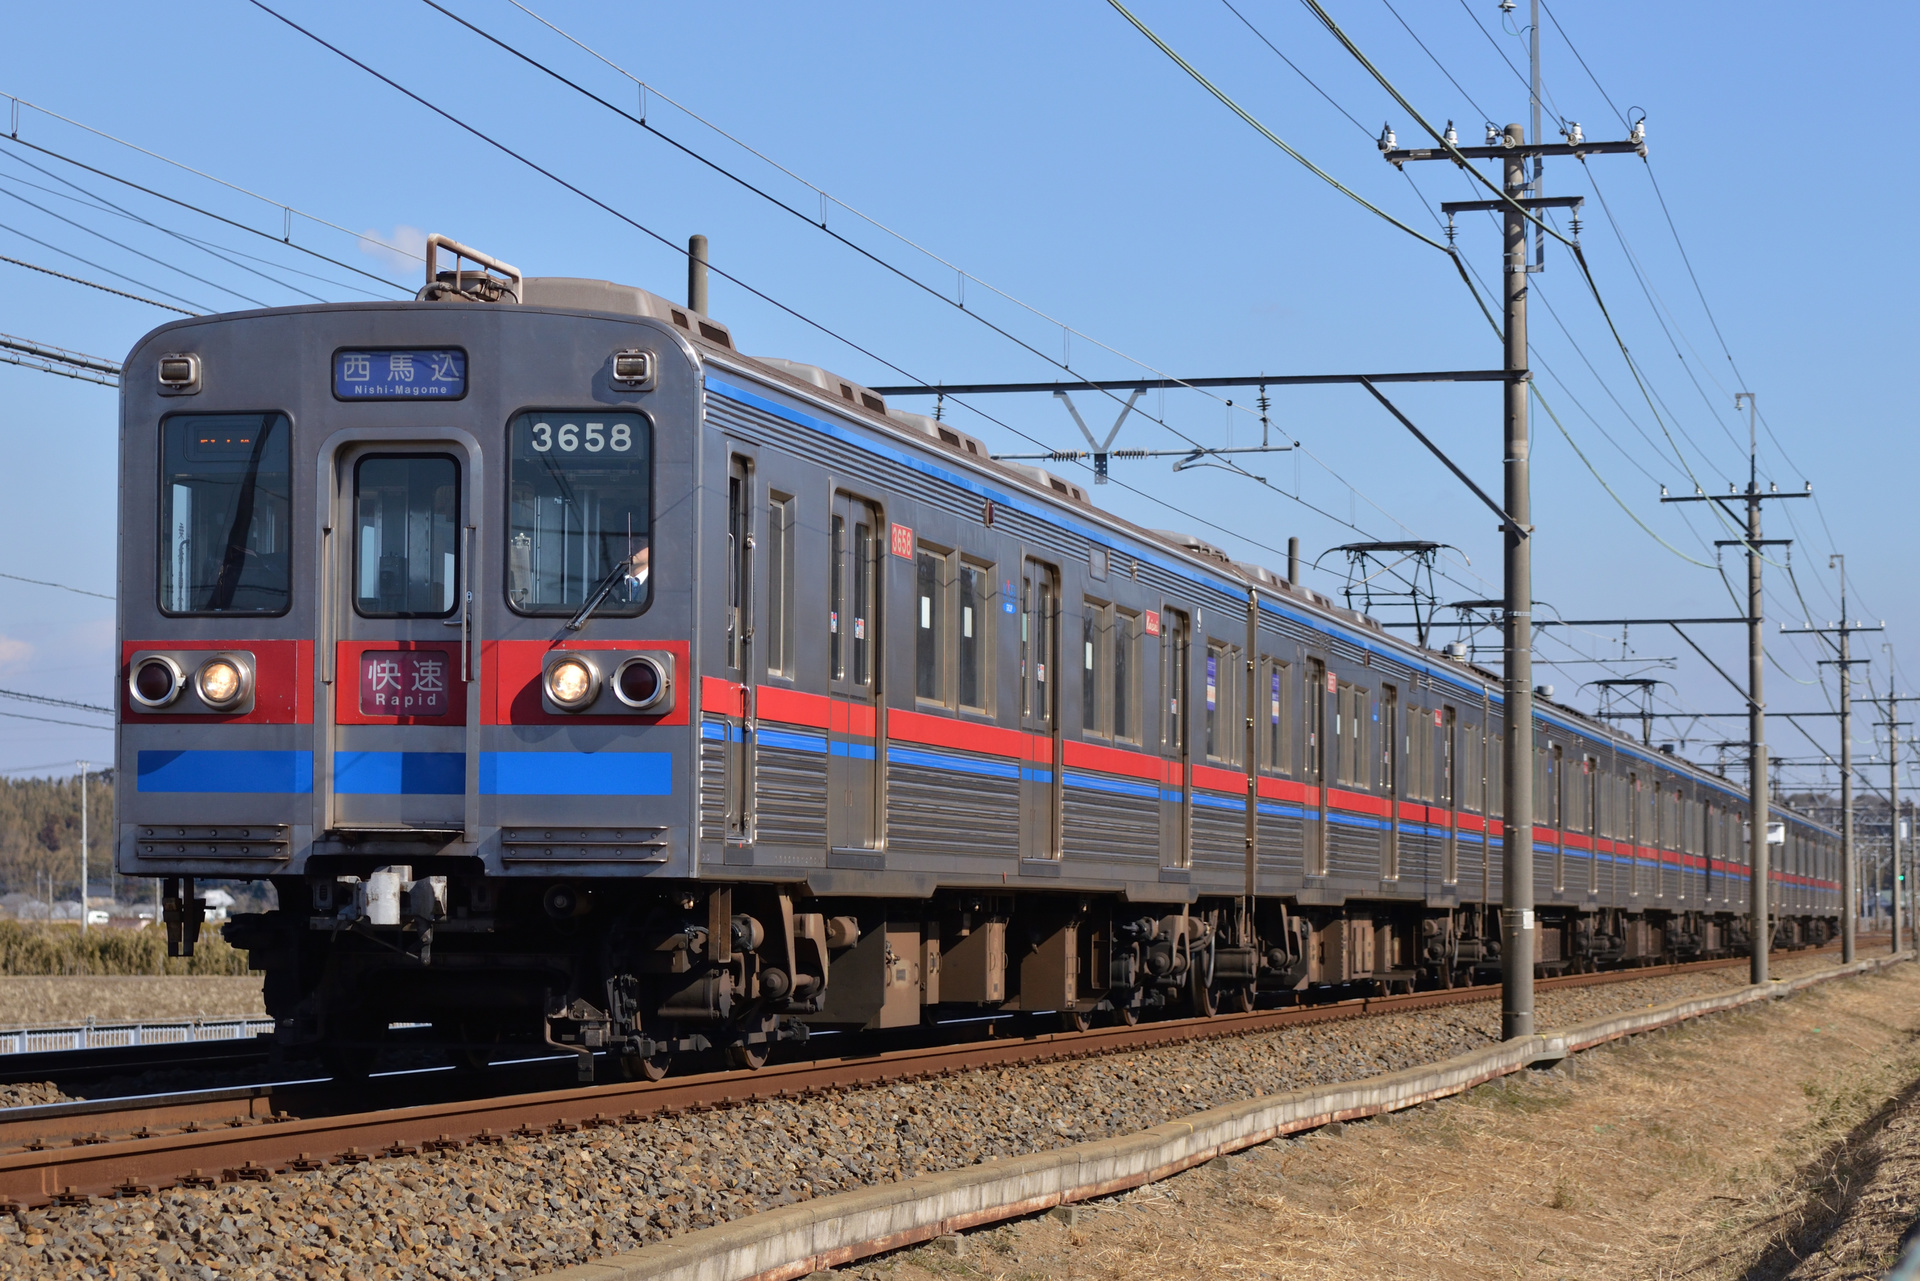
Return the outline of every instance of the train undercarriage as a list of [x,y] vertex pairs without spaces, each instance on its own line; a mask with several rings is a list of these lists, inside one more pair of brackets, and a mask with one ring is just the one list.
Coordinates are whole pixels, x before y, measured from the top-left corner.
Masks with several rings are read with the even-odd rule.
[[[573,1052],[583,1081],[593,1079],[602,1059],[625,1077],[657,1079],[685,1061],[759,1068],[780,1041],[804,1041],[811,1030],[875,1031],[1002,1014],[1054,1020],[1068,1029],[1500,981],[1499,908],[1474,903],[1448,909],[1385,901],[1302,907],[1281,898],[1206,898],[1180,908],[1095,895],[942,891],[925,901],[804,897],[803,886],[504,880],[423,866],[386,866],[363,874],[278,880],[280,909],[233,918],[224,934],[265,976],[265,1001],[284,1049],[317,1051],[337,1074],[364,1075],[396,1027],[422,1028],[456,1065],[478,1068],[497,1057]],[[1537,914],[1536,973],[1543,976],[1711,959],[1748,948],[1747,918],[1728,912],[1544,908]],[[189,878],[165,886],[170,949],[190,952],[202,915]],[[1788,950],[1827,943],[1831,922],[1787,917],[1776,921],[1774,947]]]

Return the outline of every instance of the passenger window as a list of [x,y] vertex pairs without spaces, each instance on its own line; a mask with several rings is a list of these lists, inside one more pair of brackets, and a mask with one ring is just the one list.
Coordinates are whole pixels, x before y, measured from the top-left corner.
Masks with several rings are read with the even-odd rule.
[[1287,705],[1289,689],[1287,681],[1290,671],[1288,664],[1269,658],[1262,661],[1263,677],[1256,695],[1259,703],[1256,713],[1262,732],[1260,736],[1265,766],[1270,770],[1281,773],[1291,773],[1290,746],[1286,732],[1290,723]]
[[1053,724],[1058,596],[1053,568],[1028,561],[1022,579],[1020,660],[1023,694],[1023,713],[1032,727],[1045,728]]
[[1117,609],[1113,613],[1111,707],[1113,737],[1118,741],[1140,742],[1142,735],[1137,689],[1140,667],[1139,649],[1141,633],[1139,614]]
[[509,426],[507,599],[517,613],[569,616],[604,590],[595,612],[602,616],[635,616],[643,611],[649,598],[651,515],[651,426],[642,414],[535,412],[518,415]]
[[1238,711],[1239,670],[1242,662],[1238,648],[1210,642],[1206,650],[1205,688],[1205,726],[1206,754],[1209,758],[1231,763],[1239,759],[1241,734],[1238,729],[1244,722]]
[[921,544],[915,554],[916,589],[914,595],[915,618],[916,696],[919,700],[944,705],[948,703],[945,654],[947,638],[948,553]]
[[978,711],[987,710],[991,683],[989,670],[992,568],[963,562],[958,570],[957,631],[958,700],[962,708]]
[[284,614],[290,606],[290,423],[284,415],[270,414],[176,415],[162,423],[162,482],[157,545],[160,553],[159,604],[164,614]]
[[1108,731],[1102,714],[1112,640],[1112,606],[1090,599],[1083,599],[1080,643],[1082,676],[1082,731],[1084,735],[1104,737]]
[[358,613],[371,617],[444,617],[454,612],[458,579],[460,499],[458,462],[447,455],[368,455],[355,468],[355,606]]
[[790,677],[795,674],[791,626],[794,574],[793,536],[794,500],[788,496],[773,493],[769,501],[767,573],[769,600],[767,624],[767,666],[769,674]]

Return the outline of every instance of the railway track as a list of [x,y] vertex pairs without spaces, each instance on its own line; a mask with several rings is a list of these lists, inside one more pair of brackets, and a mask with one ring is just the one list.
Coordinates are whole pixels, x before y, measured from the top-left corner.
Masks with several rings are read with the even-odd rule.
[[[945,1076],[978,1069],[1083,1058],[1321,1023],[1494,999],[1500,988],[1485,985],[1074,1032],[1050,1032],[773,1064],[756,1071],[728,1071],[636,1082],[437,1100],[365,1110],[366,1088],[323,1082],[250,1086],[134,1098],[68,1102],[0,1111],[0,1205],[81,1204],[94,1195],[137,1195],[171,1186],[269,1179],[278,1172],[507,1142],[755,1101]],[[1541,989],[1589,986],[1743,966],[1744,957],[1540,980]]]

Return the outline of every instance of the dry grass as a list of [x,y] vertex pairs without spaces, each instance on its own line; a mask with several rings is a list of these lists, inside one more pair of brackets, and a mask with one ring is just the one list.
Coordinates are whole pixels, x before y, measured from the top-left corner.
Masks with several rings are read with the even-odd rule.
[[1423,1110],[1266,1147],[1090,1207],[1077,1227],[1039,1218],[973,1234],[961,1259],[923,1247],[857,1269],[900,1281],[929,1277],[1052,1278],[1672,1278],[1707,1281],[1877,1277],[1916,1211],[1920,1158],[1920,967],[1904,966],[1886,975],[1833,984],[1770,1007],[1724,1015],[1579,1058],[1566,1070],[1537,1073]]
[[100,1022],[155,1021],[199,1017],[216,1018],[264,1014],[261,976],[248,977],[104,976],[0,977],[0,1027],[58,1026],[94,1020]]

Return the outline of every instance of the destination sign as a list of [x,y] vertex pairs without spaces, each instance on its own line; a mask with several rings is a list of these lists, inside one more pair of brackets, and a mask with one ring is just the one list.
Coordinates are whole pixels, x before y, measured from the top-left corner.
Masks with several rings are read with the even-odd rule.
[[403,350],[343,350],[335,352],[333,375],[335,397],[342,400],[457,399],[464,396],[466,388],[466,354],[458,349],[407,349]]

